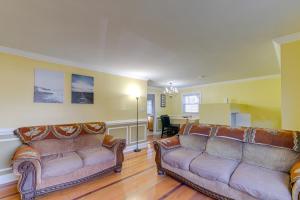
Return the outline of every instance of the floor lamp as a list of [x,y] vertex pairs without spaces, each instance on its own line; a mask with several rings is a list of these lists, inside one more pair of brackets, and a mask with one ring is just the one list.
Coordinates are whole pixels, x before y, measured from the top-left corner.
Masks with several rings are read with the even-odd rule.
[[139,137],[138,130],[138,107],[139,97],[136,97],[136,101],[137,105],[136,103],[137,107],[137,114],[136,129],[136,150],[135,148],[134,152],[140,152],[141,150],[140,148],[139,150],[138,143],[139,138],[138,135]]

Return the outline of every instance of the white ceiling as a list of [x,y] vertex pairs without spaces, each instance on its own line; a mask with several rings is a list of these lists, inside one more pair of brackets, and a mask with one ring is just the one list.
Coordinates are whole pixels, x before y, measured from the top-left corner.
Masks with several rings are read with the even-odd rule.
[[45,55],[74,62],[92,69],[127,76],[151,80],[149,85],[156,86],[163,86],[170,81],[175,81],[176,86],[184,86],[276,74],[280,71],[271,39],[300,31],[300,0],[294,0],[196,0],[0,0],[0,45]]

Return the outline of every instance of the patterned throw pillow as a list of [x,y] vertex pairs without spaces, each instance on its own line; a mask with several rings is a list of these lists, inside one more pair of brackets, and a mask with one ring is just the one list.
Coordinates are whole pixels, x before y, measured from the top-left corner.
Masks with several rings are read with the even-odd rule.
[[159,141],[159,142],[164,148],[169,149],[177,148],[181,146],[180,143],[179,137],[177,136],[172,136],[174,137],[167,138]]

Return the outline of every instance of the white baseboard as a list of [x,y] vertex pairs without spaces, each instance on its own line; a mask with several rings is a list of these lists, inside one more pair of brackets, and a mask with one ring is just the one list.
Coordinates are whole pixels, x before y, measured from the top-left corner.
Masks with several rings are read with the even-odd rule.
[[0,169],[0,174],[2,172],[11,171],[13,169],[10,167],[8,168],[6,168]]
[[147,131],[147,136],[152,136],[153,134],[152,130],[151,132]]
[[[134,151],[132,150],[136,149],[136,145],[131,145],[133,146],[127,146],[124,151],[124,153]],[[141,149],[147,148],[148,142],[141,142],[143,143],[139,143],[138,147]]]
[[0,185],[8,184],[13,182],[17,181],[17,177],[12,173],[8,174],[2,175],[0,177]]

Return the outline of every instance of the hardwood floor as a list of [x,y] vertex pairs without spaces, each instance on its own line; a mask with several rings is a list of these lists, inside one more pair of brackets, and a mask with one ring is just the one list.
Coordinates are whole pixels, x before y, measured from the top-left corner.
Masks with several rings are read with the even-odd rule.
[[[150,200],[154,199],[163,200],[211,200],[211,199],[201,194],[173,179],[167,176],[157,176],[156,171],[156,167],[154,159],[155,153],[151,144],[149,144],[148,148],[138,153],[131,153],[125,154],[125,159],[122,172],[118,174],[114,173],[101,177],[83,184],[49,194],[38,198],[42,200],[100,200],[98,199],[113,200],[123,199],[132,200]],[[7,200],[19,200],[19,195],[16,190],[16,185],[11,185],[1,189],[0,190],[0,199]],[[148,139],[152,141],[153,137]]]

